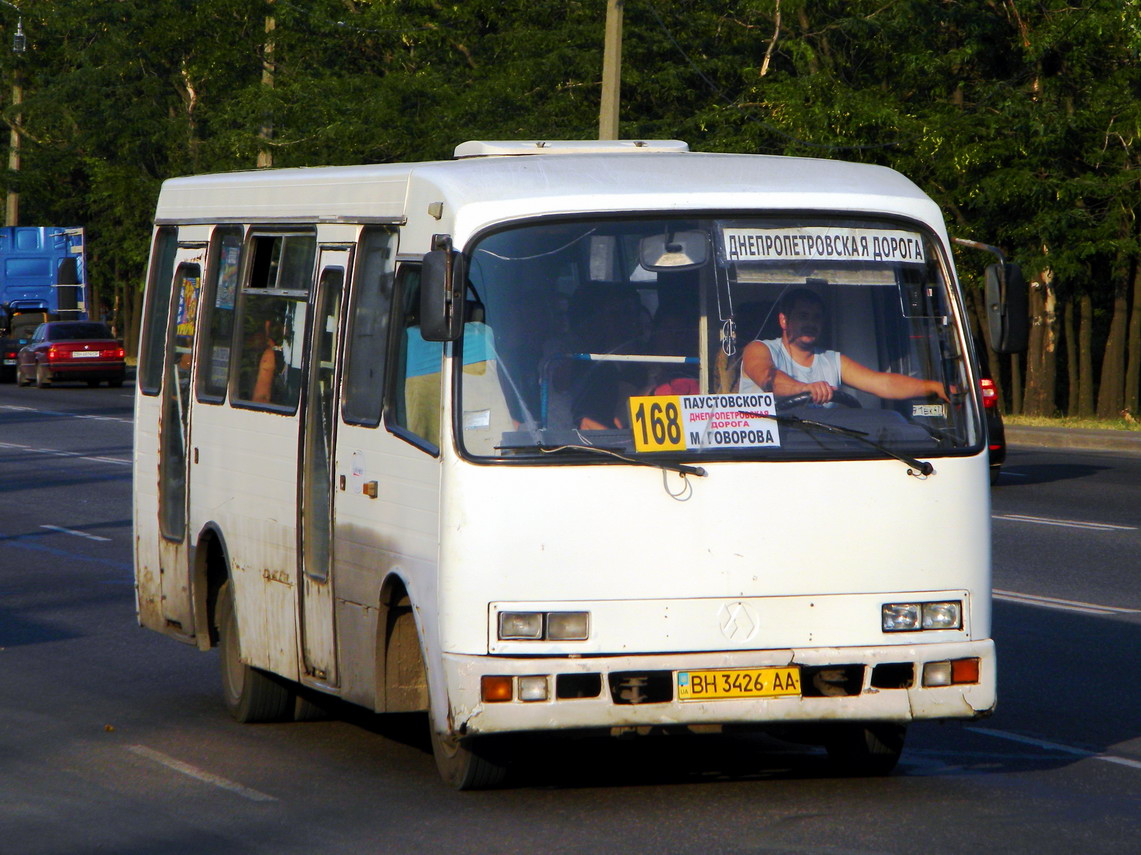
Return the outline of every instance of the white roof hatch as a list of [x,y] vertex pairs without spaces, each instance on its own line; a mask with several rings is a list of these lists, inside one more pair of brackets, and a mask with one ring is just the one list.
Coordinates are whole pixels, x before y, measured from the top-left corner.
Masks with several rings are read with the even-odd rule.
[[679,140],[602,140],[484,141],[465,141],[455,148],[453,156],[457,159],[488,156],[509,156],[547,154],[602,154],[653,152],[688,152],[689,148],[686,142]]

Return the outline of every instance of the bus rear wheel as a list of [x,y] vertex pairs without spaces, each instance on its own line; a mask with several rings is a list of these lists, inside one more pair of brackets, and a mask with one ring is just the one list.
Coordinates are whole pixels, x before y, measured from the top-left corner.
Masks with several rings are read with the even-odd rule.
[[240,658],[240,641],[230,582],[226,582],[219,590],[216,610],[219,650],[224,699],[228,710],[235,720],[242,723],[278,721],[293,713],[293,698],[287,686],[267,673],[243,663]]
[[504,739],[495,737],[471,737],[460,740],[438,734],[429,721],[433,753],[438,770],[444,781],[457,790],[473,790],[494,788],[502,784],[506,777],[507,765],[507,756]]
[[906,724],[878,723],[852,723],[837,725],[829,732],[825,746],[831,761],[840,773],[848,776],[863,777],[886,776],[895,768],[903,750],[906,734]]

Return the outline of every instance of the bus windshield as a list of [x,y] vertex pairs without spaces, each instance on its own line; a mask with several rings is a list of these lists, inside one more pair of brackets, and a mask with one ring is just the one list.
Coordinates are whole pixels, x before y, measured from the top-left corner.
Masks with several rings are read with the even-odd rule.
[[833,459],[978,453],[983,440],[977,398],[968,378],[967,343],[951,294],[947,263],[934,236],[915,223],[861,218],[788,217],[711,219],[679,216],[536,222],[485,234],[471,247],[456,426],[467,455],[484,458],[568,461],[554,449],[597,448],[599,462],[618,454],[653,461],[757,459]]

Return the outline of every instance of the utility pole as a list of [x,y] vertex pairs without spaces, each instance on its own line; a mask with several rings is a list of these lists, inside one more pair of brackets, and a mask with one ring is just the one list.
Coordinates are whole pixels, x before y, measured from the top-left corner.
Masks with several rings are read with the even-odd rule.
[[[276,35],[275,37],[276,21],[273,14],[268,14],[265,19],[265,41],[263,49],[262,76],[263,97],[268,100],[270,91],[274,88]],[[262,126],[259,131],[259,146],[256,164],[258,168],[268,168],[273,166],[273,153],[269,143],[273,137],[273,115],[268,109],[263,116]],[[270,6],[275,1],[269,0]]]
[[[12,89],[12,104],[14,109],[11,123],[8,168],[11,175],[18,175],[20,168],[20,154],[21,136],[19,128],[22,123],[21,107],[23,98],[23,77],[19,59],[26,49],[26,38],[22,29],[22,16],[18,21],[17,30],[13,38],[12,50],[16,57],[14,63]],[[5,207],[5,225],[16,227],[19,223],[19,207],[20,195],[18,189],[9,189],[6,194]],[[4,0],[0,0],[3,4],[20,12],[18,7]]]
[[622,32],[624,0],[607,0],[602,84],[599,127],[599,140],[618,140],[619,117]]
[[[22,76],[21,70],[18,66],[13,72],[12,97],[12,104],[15,110],[11,124],[8,164],[9,173],[14,176],[18,175],[20,168],[20,155],[21,135],[18,129],[22,121],[21,109],[23,95]],[[5,226],[19,226],[19,210],[20,194],[18,189],[9,188],[6,195],[5,214]]]

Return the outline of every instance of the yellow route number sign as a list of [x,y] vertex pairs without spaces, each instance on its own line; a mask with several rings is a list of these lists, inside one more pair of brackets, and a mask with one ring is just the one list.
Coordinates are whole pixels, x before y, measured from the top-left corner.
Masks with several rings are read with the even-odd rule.
[[629,399],[630,419],[636,452],[682,451],[721,448],[748,448],[781,445],[776,423],[766,417],[775,413],[775,404],[772,392],[749,394],[634,396]]
[[640,452],[655,451],[686,450],[686,440],[682,428],[681,395],[663,396],[631,397],[630,401],[631,421],[636,450]]

